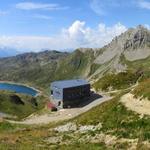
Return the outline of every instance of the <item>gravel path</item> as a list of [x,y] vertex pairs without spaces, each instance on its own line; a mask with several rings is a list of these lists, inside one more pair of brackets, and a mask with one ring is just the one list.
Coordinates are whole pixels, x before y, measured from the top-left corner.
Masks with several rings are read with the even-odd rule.
[[90,103],[85,106],[77,108],[67,109],[62,109],[56,112],[51,113],[51,114],[37,115],[30,117],[32,118],[27,118],[26,120],[22,121],[14,121],[6,120],[9,121],[10,123],[25,124],[29,125],[34,124],[38,125],[41,124],[47,124],[51,122],[56,122],[64,120],[67,120],[75,117],[85,112],[86,112],[94,107],[103,103],[104,102],[111,100],[111,97],[103,95],[105,96],[102,97],[97,99]]

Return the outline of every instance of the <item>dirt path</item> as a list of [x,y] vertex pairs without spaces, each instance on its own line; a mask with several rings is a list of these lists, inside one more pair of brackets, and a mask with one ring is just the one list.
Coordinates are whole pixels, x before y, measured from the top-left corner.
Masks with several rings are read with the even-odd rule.
[[104,96],[101,98],[99,98],[95,100],[89,104],[85,106],[80,108],[64,109],[58,111],[50,114],[38,115],[30,117],[23,121],[14,121],[6,120],[9,121],[10,123],[25,124],[29,125],[34,124],[38,125],[41,124],[47,124],[51,122],[56,122],[69,119],[73,118],[87,111],[96,106],[101,104],[102,103],[110,100],[111,98],[112,97]]
[[130,93],[129,93],[125,95],[121,98],[121,102],[129,109],[138,113],[138,114],[145,115],[150,115],[150,101],[146,99],[141,100],[138,98],[134,98],[134,95]]

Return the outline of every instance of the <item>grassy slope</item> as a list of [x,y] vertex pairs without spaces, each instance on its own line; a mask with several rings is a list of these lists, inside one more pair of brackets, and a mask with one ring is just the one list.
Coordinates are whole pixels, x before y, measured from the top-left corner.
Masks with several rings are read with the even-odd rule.
[[54,75],[55,69],[57,64],[55,62],[51,62],[51,63],[46,64],[42,66],[38,65],[39,64],[35,64],[32,66],[28,65],[24,66],[20,66],[19,68],[12,68],[8,71],[4,71],[5,75],[6,74],[8,75],[6,76],[2,74],[1,73],[0,79],[3,80],[8,80],[16,82],[25,83],[34,86],[39,87],[43,89],[43,88],[48,87],[48,86]]
[[103,127],[102,127],[101,131],[97,131],[97,132],[101,132],[102,131],[106,133],[115,135],[119,137],[128,138],[140,138],[143,140],[150,140],[150,125],[149,127],[150,122],[150,118],[149,116],[145,116],[141,119],[138,115],[133,112],[126,109],[119,101],[121,95],[119,95],[110,101],[103,104],[94,108],[88,112],[85,113],[75,119],[75,122],[77,122],[77,124],[88,125],[92,125],[92,124],[96,125],[101,122]]
[[[49,92],[49,86],[52,81],[68,79],[85,78],[87,76],[91,63],[93,60],[94,56],[92,51],[88,51],[84,53],[78,50],[76,50],[76,51],[64,59],[60,60],[57,65],[53,66],[47,66],[46,70],[44,67],[44,69],[45,71],[42,70],[40,75],[42,74],[42,78],[39,77],[40,83],[38,86],[44,87],[47,91],[48,94]],[[54,67],[53,68],[53,69],[50,68]],[[47,71],[48,69],[49,71],[49,72]],[[44,76],[43,74],[44,72]]]
[[[34,98],[30,96],[21,94],[17,94],[12,92],[0,91],[0,112],[9,113],[7,114],[13,115],[18,117],[18,119],[20,119],[26,117],[34,112],[38,111],[39,110],[44,107],[44,99],[45,101],[44,97],[41,96]],[[15,100],[17,99],[11,96],[17,96],[19,100]],[[17,101],[21,102],[25,103],[23,104],[17,103],[19,102]],[[37,103],[37,107],[36,105]]]
[[60,62],[58,68],[56,70],[54,79],[56,80],[65,79],[70,79],[74,78],[85,77],[88,72],[87,72],[90,67],[92,61],[94,57],[93,51],[87,51],[84,53],[79,50],[76,50],[74,53],[65,59]]
[[[45,149],[50,150],[48,149],[55,150],[59,149],[64,150],[81,150],[79,149],[85,150],[90,148],[90,150],[101,150],[105,149],[107,150],[107,148],[104,143],[88,143],[80,142],[77,140],[73,139],[73,142],[66,144],[61,145],[60,143],[54,144],[50,144],[45,141],[52,136],[56,136],[57,138],[58,134],[56,132],[49,130],[51,128],[63,123],[64,122],[56,123],[58,124],[52,123],[51,124],[44,126],[32,126],[20,125],[12,124],[5,122],[1,123],[0,124],[0,148],[3,150],[9,150],[13,149],[30,150],[41,150]],[[63,140],[66,140],[67,136],[66,134],[63,134]],[[72,140],[70,136],[68,134],[68,137]]]
[[[127,65],[127,71],[126,73],[122,72],[117,74],[107,74],[96,82],[96,83],[93,84],[93,87],[97,90],[101,90],[108,91],[110,86],[113,89],[111,90],[120,89],[126,88],[136,83],[136,81],[140,78],[139,82],[140,81],[143,81],[150,78],[150,57],[149,57],[145,59],[134,61],[131,62],[126,60],[124,56],[122,54],[121,59],[121,63],[125,65]],[[142,78],[141,76],[142,74]]]
[[[150,117],[146,116],[141,118],[133,112],[126,109],[119,101],[120,97],[126,93],[121,93],[115,97],[115,98],[108,102],[106,102],[79,116],[72,120],[78,124],[83,125],[96,125],[101,122],[103,127],[99,130],[95,131],[92,133],[85,133],[88,135],[93,135],[101,133],[111,134],[116,136],[119,138],[129,138],[133,139],[138,138],[139,140],[139,145],[143,141],[150,139]],[[111,149],[109,146],[109,148],[103,143],[92,143],[80,142],[77,140],[86,134],[78,134],[74,137],[72,137],[72,133],[59,133],[48,130],[52,127],[54,127],[60,123],[44,126],[38,127],[34,126],[30,127],[20,126],[14,126],[7,123],[3,123],[5,124],[1,126],[4,132],[0,132],[0,146],[3,149],[11,149],[13,143],[13,148],[20,149],[53,149],[71,150],[88,149],[94,150],[97,149]],[[49,138],[56,136],[63,136],[63,141],[69,141],[71,142],[62,145],[58,142],[57,144],[50,144],[46,142]],[[124,145],[120,145],[127,148],[128,144]],[[117,150],[117,146],[113,148]],[[22,130],[23,127],[23,132]],[[1,127],[0,130],[1,131]]]
[[33,86],[40,87],[44,88],[49,86],[49,82],[53,80],[53,72],[54,74],[56,67],[57,69],[57,61],[61,60],[63,58],[68,56],[70,54],[68,53],[64,53],[52,51],[44,51],[46,52],[36,53],[31,53],[19,55],[15,57],[11,57],[3,59],[0,59],[0,80],[6,80],[24,83],[28,84]]
[[143,77],[140,79],[143,80],[150,78],[150,56],[145,59],[138,60],[134,61],[131,62],[126,60],[124,56],[123,57],[122,55],[121,60],[122,63],[127,65],[128,69],[128,70],[135,71],[133,72],[138,71],[144,72],[143,73]]
[[108,91],[111,86],[112,89],[110,90],[117,90],[127,88],[132,85],[134,85],[139,78],[140,76],[140,74],[128,71],[126,72],[121,72],[117,74],[108,74],[103,77],[93,84],[93,86],[97,91],[99,90]]
[[150,79],[148,79],[144,80],[144,81],[139,83],[139,84],[135,89],[133,92],[133,94],[137,97],[148,98],[150,101]]
[[142,75],[139,81],[139,84],[133,92],[133,95],[134,93],[136,97],[142,97],[150,99],[150,57],[148,57],[145,59],[135,61],[131,62],[126,60],[124,56],[122,56],[122,63],[128,64],[127,65],[129,70],[142,72]]

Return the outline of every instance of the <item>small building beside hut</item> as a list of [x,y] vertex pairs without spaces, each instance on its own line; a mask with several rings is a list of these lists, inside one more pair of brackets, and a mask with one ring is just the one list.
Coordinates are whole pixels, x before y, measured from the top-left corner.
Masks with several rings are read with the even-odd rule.
[[67,108],[76,107],[80,104],[87,100],[90,96],[90,84],[85,80],[81,79],[77,79],[75,80],[68,80],[58,81],[52,82],[50,87],[51,89],[51,97],[52,101],[57,108]]

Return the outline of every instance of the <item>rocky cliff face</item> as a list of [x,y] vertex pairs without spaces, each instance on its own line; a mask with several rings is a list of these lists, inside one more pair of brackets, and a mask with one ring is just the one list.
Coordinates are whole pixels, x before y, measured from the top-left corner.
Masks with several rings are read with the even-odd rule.
[[124,44],[124,52],[126,59],[130,61],[134,61],[140,59],[144,59],[150,55],[150,31],[146,29],[141,26],[138,26],[136,29],[131,32],[131,34],[128,33],[128,37]]
[[100,63],[104,63],[110,60],[116,56],[117,55],[124,54],[127,60],[132,61],[139,59],[143,59],[149,56],[150,54],[150,31],[142,26],[138,26],[138,27],[134,29],[130,29],[124,33],[114,39],[113,39],[111,43],[104,47],[105,50],[103,54],[98,57],[97,58],[95,62]]
[[100,66],[95,72],[92,76],[103,73],[107,71],[114,71],[118,72],[126,70],[128,67],[128,65],[127,64],[122,62],[122,60],[123,56],[125,60],[131,62],[137,61],[143,59],[145,59],[150,56],[150,31],[142,26],[141,25],[136,28],[129,29],[129,30],[117,37],[112,40],[112,42],[101,49],[98,50],[101,51],[102,51],[96,58],[93,63]]

